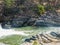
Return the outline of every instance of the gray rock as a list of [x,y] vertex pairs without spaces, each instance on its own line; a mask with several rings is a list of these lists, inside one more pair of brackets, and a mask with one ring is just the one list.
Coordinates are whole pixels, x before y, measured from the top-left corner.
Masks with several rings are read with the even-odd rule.
[[8,22],[6,22],[8,21],[4,22],[1,24],[2,28],[6,29],[10,29],[11,27],[9,20]]
[[11,23],[12,27],[20,27],[24,26],[24,24],[30,19],[26,17],[19,17],[21,18],[16,18],[12,20],[12,25]]
[[30,18],[26,24],[29,26],[35,25],[34,24],[36,20],[36,18]]
[[56,38],[60,38],[60,33],[55,32],[51,32],[50,35]]
[[53,12],[46,12],[48,13],[44,14],[37,19],[39,20],[36,20],[35,25],[38,26],[60,26],[60,19],[58,15]]

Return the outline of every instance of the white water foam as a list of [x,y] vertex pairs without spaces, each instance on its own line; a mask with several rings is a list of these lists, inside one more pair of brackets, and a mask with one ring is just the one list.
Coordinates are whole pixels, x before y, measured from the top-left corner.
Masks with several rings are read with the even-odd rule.
[[28,36],[30,34],[25,34],[24,31],[16,31],[13,29],[3,29],[0,24],[0,37],[4,36],[15,35],[15,34],[18,35]]

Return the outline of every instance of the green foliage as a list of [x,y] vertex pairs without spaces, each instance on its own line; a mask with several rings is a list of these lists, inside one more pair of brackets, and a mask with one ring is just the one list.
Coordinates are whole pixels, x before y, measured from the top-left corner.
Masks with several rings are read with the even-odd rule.
[[37,5],[37,10],[38,14],[43,14],[45,11],[45,7],[42,5]]
[[33,12],[34,10],[36,14],[37,13],[39,15],[44,13],[45,11],[45,6],[44,6],[40,4],[36,5],[32,8]]
[[9,8],[10,7],[12,6],[14,1],[12,0],[4,0],[5,6]]

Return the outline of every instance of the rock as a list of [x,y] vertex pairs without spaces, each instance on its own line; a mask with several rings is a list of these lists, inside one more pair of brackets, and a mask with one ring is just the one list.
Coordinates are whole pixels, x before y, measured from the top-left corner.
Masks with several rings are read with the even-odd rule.
[[60,38],[60,32],[59,34],[56,32],[52,32],[50,33],[53,37]]
[[42,15],[36,20],[35,25],[38,26],[50,26],[48,27],[53,26],[57,27],[58,26],[59,28],[60,24],[60,19],[58,15],[54,13],[50,12],[46,12],[48,13]]
[[58,34],[54,32],[49,33],[53,36],[57,37]]
[[14,18],[12,21],[12,25],[11,23],[12,27],[20,27],[24,26],[24,24],[30,19],[27,17],[22,17],[18,18]]
[[0,22],[1,24],[4,20],[4,17],[2,16],[0,16]]
[[32,38],[36,38],[36,36],[32,36]]
[[36,38],[30,38],[30,40],[36,40]]
[[15,15],[19,12],[19,8],[15,7],[11,8],[5,8],[4,16],[5,15],[6,16]]
[[58,24],[52,21],[51,22],[47,20],[48,21],[44,21],[38,20],[35,22],[35,26],[39,26],[46,27],[46,26],[49,27],[53,26],[51,27],[55,26],[53,27],[59,27],[60,25],[60,24]]
[[35,25],[34,24],[36,20],[36,18],[30,18],[26,24],[29,26]]
[[25,42],[31,42],[30,39],[25,39]]
[[[34,36],[33,35],[33,39],[32,37],[28,39],[25,40],[30,40],[25,42],[30,43],[29,41],[32,41],[31,44],[32,42],[32,45],[35,40],[38,41],[39,44],[43,45],[44,44],[48,44],[54,42],[55,42],[55,43],[60,41],[60,38],[58,37],[57,37],[60,33],[59,33],[52,31],[51,32],[47,33],[49,32],[45,33],[47,32],[43,33],[41,33]],[[36,36],[36,40],[35,38]],[[26,45],[26,43],[24,44]],[[55,37],[56,37],[56,38],[55,39]]]
[[6,22],[8,21],[4,22],[1,24],[2,28],[6,29],[10,29],[11,27],[11,26],[10,22]]

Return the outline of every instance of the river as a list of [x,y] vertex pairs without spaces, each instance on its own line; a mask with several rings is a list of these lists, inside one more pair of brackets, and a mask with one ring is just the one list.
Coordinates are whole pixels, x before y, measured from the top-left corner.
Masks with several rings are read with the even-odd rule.
[[[26,36],[30,34],[26,34],[24,32],[26,32],[26,31],[31,31],[29,30],[30,28],[32,28],[32,27],[26,27],[28,30],[23,31],[22,29],[20,29],[21,31],[17,31],[13,28],[12,29],[3,29],[0,24],[0,37],[2,37],[2,36],[7,36],[7,35],[14,35],[14,34],[23,35]],[[37,32],[36,33],[48,32],[47,33],[51,31],[57,31],[57,32],[60,32],[60,27],[37,27],[38,28],[32,29],[33,30],[33,33]],[[23,29],[25,29],[24,27]],[[18,30],[18,28],[17,29]],[[29,29],[28,28],[29,28]]]
[[3,29],[0,24],[0,37],[2,37],[12,35],[19,35],[28,36],[30,34],[25,34],[24,31],[17,31],[13,29]]

